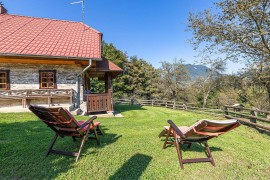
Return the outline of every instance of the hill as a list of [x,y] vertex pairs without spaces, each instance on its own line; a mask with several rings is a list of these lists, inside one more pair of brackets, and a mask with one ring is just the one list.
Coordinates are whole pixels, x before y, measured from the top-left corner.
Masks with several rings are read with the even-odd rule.
[[197,65],[187,64],[184,66],[186,66],[189,72],[191,79],[196,79],[198,77],[206,77],[209,69],[207,66],[203,65]]

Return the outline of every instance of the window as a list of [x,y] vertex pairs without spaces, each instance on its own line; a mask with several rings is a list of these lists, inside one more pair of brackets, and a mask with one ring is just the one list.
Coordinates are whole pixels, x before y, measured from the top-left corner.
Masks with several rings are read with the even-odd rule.
[[40,79],[39,77],[40,81],[40,89],[56,89],[56,71],[54,70],[40,70],[39,73]]
[[8,90],[10,89],[9,78],[9,70],[0,70],[0,90]]

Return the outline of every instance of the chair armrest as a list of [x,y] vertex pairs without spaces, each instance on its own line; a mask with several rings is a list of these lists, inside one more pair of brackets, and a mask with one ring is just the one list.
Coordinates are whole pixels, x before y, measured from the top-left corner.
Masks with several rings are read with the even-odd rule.
[[174,124],[172,120],[168,120],[167,122],[169,123],[172,128],[176,133],[178,135],[182,138],[185,139],[186,137],[182,131]]
[[98,116],[94,116],[92,117],[81,125],[77,128],[78,131],[85,127],[86,126],[92,124],[94,126],[93,120],[94,121],[97,117]]

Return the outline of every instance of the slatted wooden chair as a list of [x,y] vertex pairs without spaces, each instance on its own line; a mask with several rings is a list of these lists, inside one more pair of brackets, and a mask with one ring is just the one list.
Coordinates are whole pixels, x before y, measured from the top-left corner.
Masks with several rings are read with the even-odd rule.
[[[94,120],[98,117],[94,116],[89,119],[90,120],[84,121],[76,121],[76,119],[70,114],[68,110],[61,108],[47,108],[38,106],[34,106],[30,105],[29,108],[36,116],[55,132],[55,135],[50,144],[47,153],[46,151],[46,156],[47,156],[51,153],[66,155],[71,156],[76,156],[76,160],[77,162],[79,158],[87,137],[92,137],[93,135],[99,145],[98,133],[103,135],[103,133],[100,127],[100,122],[95,122],[94,124]],[[77,137],[82,139],[80,147],[78,152],[72,152],[56,150],[52,149],[59,135],[61,137],[69,136],[72,137],[75,142]]]
[[[165,126],[163,131],[161,132],[160,136],[165,134],[166,138],[163,146],[164,150],[168,144],[175,145],[180,165],[183,170],[183,164],[188,163],[206,162],[210,162],[215,167],[215,163],[213,158],[209,147],[207,141],[212,138],[216,137],[229,131],[239,126],[241,124],[236,120],[232,119],[230,120],[201,120],[189,127],[185,126],[181,126],[177,127],[171,120],[167,120],[170,126]],[[206,150],[207,158],[203,158],[185,159],[182,158],[181,145],[188,144],[188,149],[193,143],[200,143],[204,145]],[[170,141],[170,137],[174,139],[174,141]]]

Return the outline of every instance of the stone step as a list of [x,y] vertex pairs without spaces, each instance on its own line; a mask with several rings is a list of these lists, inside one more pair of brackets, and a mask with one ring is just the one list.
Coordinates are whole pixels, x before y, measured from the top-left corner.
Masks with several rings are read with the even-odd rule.
[[82,112],[80,108],[75,108],[77,109],[73,109],[72,111],[69,112],[73,115],[80,115],[81,111]]
[[74,104],[73,104],[69,106],[68,109],[70,112],[75,110],[76,108]]

